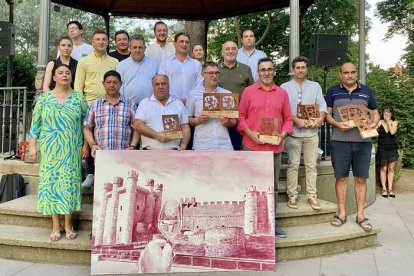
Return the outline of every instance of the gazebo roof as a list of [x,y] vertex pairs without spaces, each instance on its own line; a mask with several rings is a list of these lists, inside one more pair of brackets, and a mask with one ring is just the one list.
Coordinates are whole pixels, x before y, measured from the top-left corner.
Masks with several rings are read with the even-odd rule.
[[[52,0],[52,2],[66,6],[86,11],[105,16],[109,15],[114,16],[142,17],[157,18],[169,18],[193,20],[211,20],[256,12],[288,7],[290,2],[289,0],[195,0],[183,0],[179,1],[163,0]],[[300,7],[302,12],[306,11],[309,6],[315,2],[315,0],[300,0]]]

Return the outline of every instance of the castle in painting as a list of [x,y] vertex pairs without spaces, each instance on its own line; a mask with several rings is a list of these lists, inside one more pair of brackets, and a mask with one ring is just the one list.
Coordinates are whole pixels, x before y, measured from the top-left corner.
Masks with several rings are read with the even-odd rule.
[[[246,190],[242,201],[221,201],[199,202],[194,198],[184,198],[180,199],[181,225],[181,231],[174,240],[174,252],[184,254],[201,256],[240,257],[252,257],[256,256],[274,258],[274,246],[269,250],[269,242],[274,241],[274,230],[275,216],[273,187],[265,191],[258,191],[255,186],[250,186]],[[94,252],[103,247],[110,248],[128,246],[142,247],[151,240],[153,235],[159,233],[157,226],[162,204],[164,184],[155,184],[153,179],[146,180],[145,188],[138,185],[139,174],[135,171],[129,171],[127,179],[116,177],[112,183],[108,182],[104,184],[105,191],[101,203],[101,212],[94,236]],[[259,246],[265,239],[267,243]],[[261,251],[260,247],[266,248]]]

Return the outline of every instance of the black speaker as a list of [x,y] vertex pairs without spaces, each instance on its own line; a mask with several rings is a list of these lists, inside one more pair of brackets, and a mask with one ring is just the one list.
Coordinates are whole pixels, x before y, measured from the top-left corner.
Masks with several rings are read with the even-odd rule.
[[7,56],[14,55],[15,51],[15,32],[14,25],[11,23],[7,21],[0,21],[0,55],[5,55]]
[[314,65],[333,66],[339,66],[343,64],[347,59],[348,37],[347,35],[331,34],[317,34],[312,37],[310,44],[310,63]]

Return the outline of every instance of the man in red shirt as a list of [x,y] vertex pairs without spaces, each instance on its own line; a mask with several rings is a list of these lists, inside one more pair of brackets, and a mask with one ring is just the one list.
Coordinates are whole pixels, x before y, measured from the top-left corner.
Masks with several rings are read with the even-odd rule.
[[[278,187],[277,189],[281,160],[281,153],[285,144],[283,142],[285,138],[293,133],[293,123],[288,95],[284,89],[274,84],[273,80],[274,74],[274,66],[271,58],[263,58],[258,61],[258,70],[259,80],[255,83],[244,90],[242,96],[239,107],[239,113],[238,130],[242,135],[243,139],[242,141],[243,149],[255,151],[272,151],[274,154],[274,177],[275,199],[275,213]],[[259,137],[261,126],[263,119],[274,121],[275,118],[277,122],[277,131],[278,135],[276,141],[271,144],[262,142]],[[286,237],[286,233],[276,224],[276,235],[279,237]]]

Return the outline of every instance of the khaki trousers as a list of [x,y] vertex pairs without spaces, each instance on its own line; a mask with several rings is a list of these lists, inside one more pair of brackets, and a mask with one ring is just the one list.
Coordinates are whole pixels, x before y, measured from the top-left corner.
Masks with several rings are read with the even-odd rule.
[[316,166],[317,164],[317,153],[319,138],[317,134],[311,137],[287,137],[286,149],[288,154],[289,161],[288,159],[287,178],[287,193],[289,197],[297,198],[298,194],[297,188],[298,186],[298,173],[300,161],[301,154],[302,148],[304,155],[304,160],[306,176],[306,192],[307,198],[316,198],[317,188],[316,190],[317,170]]

